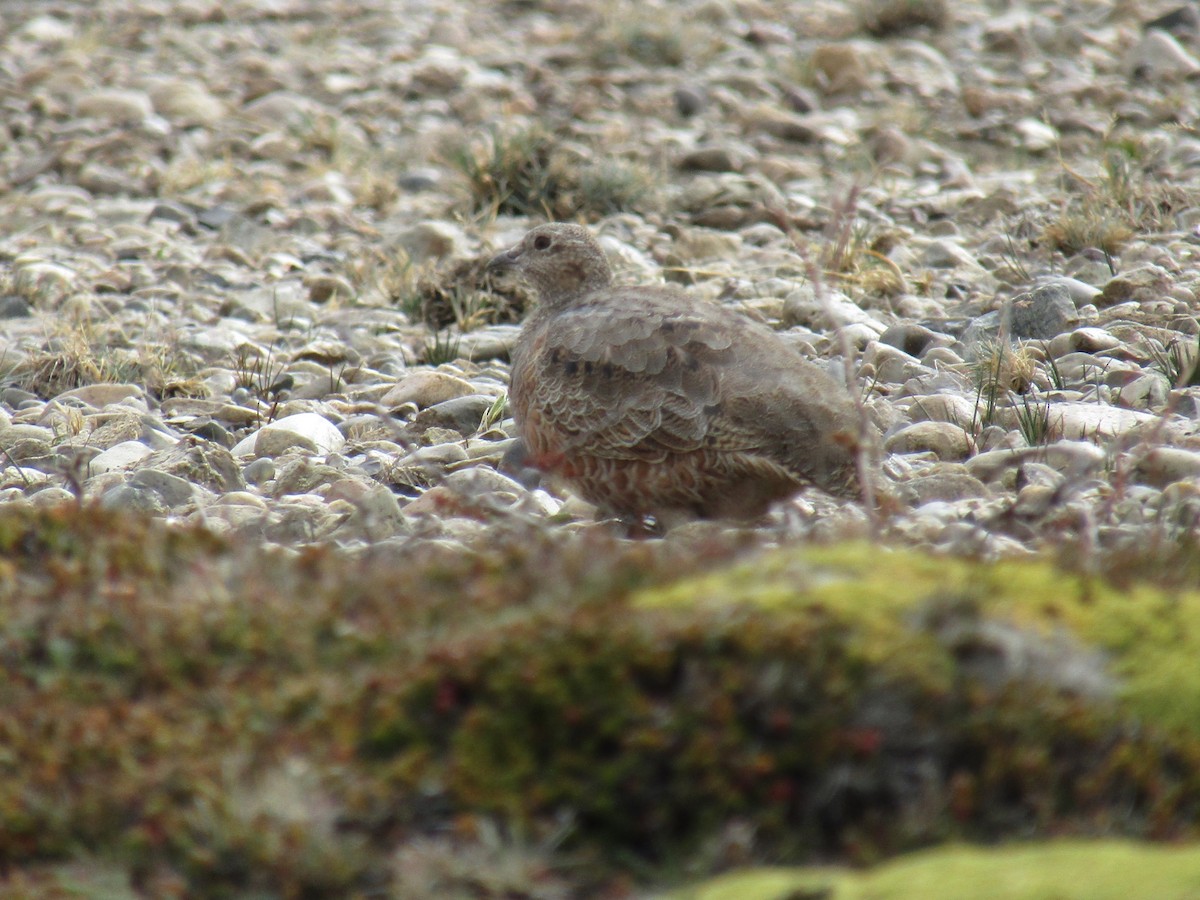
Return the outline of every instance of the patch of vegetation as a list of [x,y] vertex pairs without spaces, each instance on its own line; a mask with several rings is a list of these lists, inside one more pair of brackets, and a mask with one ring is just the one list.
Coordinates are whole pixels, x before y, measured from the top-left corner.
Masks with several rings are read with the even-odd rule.
[[435,331],[453,325],[464,333],[490,324],[521,322],[525,312],[532,304],[532,291],[518,280],[495,275],[486,271],[487,259],[459,260],[448,265],[417,272],[399,298],[400,306],[412,322],[424,322]]
[[1151,343],[1150,352],[1153,362],[1172,389],[1200,385],[1200,368],[1197,364],[1200,359],[1200,338],[1189,344],[1179,340],[1171,341],[1165,348],[1155,343]]
[[1116,255],[1133,236],[1133,231],[1121,217],[1112,211],[1094,203],[1085,202],[1064,211],[1044,227],[1043,236],[1052,248],[1065,254],[1070,255],[1092,248],[1098,249],[1111,256]]
[[[592,532],[571,536],[513,525],[473,552],[425,543],[358,554],[311,546],[298,555],[269,552],[153,521],[74,506],[51,510],[0,508],[0,885],[2,892],[70,874],[85,892],[123,881],[142,895],[404,896],[405,886],[426,885],[439,896],[603,896],[635,879],[665,879],[729,864],[720,836],[741,822],[749,842],[727,850],[748,859],[865,861],[942,839],[1095,832],[1169,838],[1194,834],[1200,802],[1200,689],[1194,669],[1199,595],[1138,588],[1123,592],[1037,564],[981,566],[863,547],[779,552],[670,585],[675,572],[710,568],[739,551],[735,539],[627,543]],[[1103,650],[1113,689],[1096,697],[1033,669],[1006,668],[995,626],[1037,648],[1064,632]]]
[[1021,406],[1016,408],[1016,416],[1018,427],[1028,446],[1037,447],[1048,443],[1051,433],[1050,407],[1048,402],[1033,400],[1027,395],[1021,395]]
[[606,6],[598,21],[593,24],[588,43],[592,63],[599,68],[614,68],[635,63],[655,68],[682,66],[689,61],[703,62],[719,51],[721,44],[718,28],[698,26],[695,22],[682,19],[670,5],[657,5],[638,2],[623,2]]
[[809,243],[782,211],[774,210],[769,213],[770,220],[790,237],[796,248],[815,270],[811,275],[832,277],[847,285],[856,285],[866,296],[891,297],[902,293],[909,288],[901,270],[887,255],[895,245],[896,235],[890,232],[880,232],[857,217],[858,189],[853,188],[835,202],[833,213],[818,243]]
[[47,399],[74,388],[101,383],[138,383],[151,395],[161,399],[172,396],[202,396],[206,388],[194,379],[199,364],[172,344],[141,340],[132,348],[126,335],[106,333],[89,322],[78,322],[65,327],[48,339],[45,346],[5,370],[4,375],[22,388]]
[[1022,844],[993,848],[954,846],[913,854],[865,872],[771,869],[732,874],[670,895],[676,900],[771,900],[813,898],[832,900],[961,900],[965,884],[969,886],[971,900],[1124,900],[1136,896],[1152,896],[1161,900],[1188,900],[1200,893],[1200,851],[1195,847],[1164,848],[1123,841],[1074,841],[1046,845]]
[[1068,168],[1065,173],[1080,189],[1079,196],[1068,201],[1059,215],[1045,226],[1043,236],[1053,248],[1069,254],[1095,247],[1112,257],[1138,232],[1151,232],[1173,228],[1172,213],[1190,202],[1185,191],[1149,173],[1152,161],[1142,143],[1133,138],[1120,139],[1110,135],[1106,139],[1103,151],[1103,176],[1089,179]]
[[287,362],[280,358],[274,344],[264,349],[249,343],[243,343],[234,350],[231,366],[235,376],[235,387],[244,389],[260,401],[269,405],[266,421],[272,421],[285,392],[291,389],[294,383],[292,377],[286,373]]
[[422,345],[419,362],[426,365],[434,366],[449,362],[453,362],[459,358],[461,338],[447,329],[434,332]]
[[569,150],[556,134],[539,125],[524,128],[498,129],[450,150],[449,161],[466,179],[473,213],[503,214],[560,220],[582,217],[591,220],[619,211],[645,211],[657,205],[658,182],[644,165],[614,157],[591,159],[575,150]]
[[862,26],[868,33],[876,37],[886,37],[904,33],[923,27],[935,30],[943,28],[949,19],[949,4],[944,0],[868,0],[860,5],[859,15]]
[[994,424],[997,410],[1008,398],[1011,393],[1024,394],[1030,387],[1037,370],[1036,360],[1029,347],[1024,345],[1015,348],[1003,339],[981,342],[975,362],[971,366],[972,378],[976,386],[975,420],[971,423],[971,431],[977,434],[981,428]]

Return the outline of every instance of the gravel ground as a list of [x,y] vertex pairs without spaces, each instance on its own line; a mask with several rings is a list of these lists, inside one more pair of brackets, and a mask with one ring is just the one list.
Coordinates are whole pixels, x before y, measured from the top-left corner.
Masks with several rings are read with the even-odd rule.
[[810,491],[781,506],[757,529],[766,541],[876,534],[895,542],[993,558],[1067,544],[1095,554],[1180,536],[1200,519],[1200,394],[1191,373],[1197,355],[1200,233],[1200,13],[1195,5],[1108,3],[697,2],[592,4],[558,0],[501,3],[272,0],[5,3],[0,14],[0,503],[58,504],[78,496],[271,544],[425,542],[465,547],[514,522],[575,530],[610,527],[576,497],[504,464],[514,427],[504,411],[509,355],[528,296],[519,285],[491,282],[481,271],[488,256],[546,218],[586,221],[599,235],[623,282],[682,281],[701,302],[725,303],[772,325],[836,374],[848,369],[882,438],[877,463],[888,500],[879,511]]

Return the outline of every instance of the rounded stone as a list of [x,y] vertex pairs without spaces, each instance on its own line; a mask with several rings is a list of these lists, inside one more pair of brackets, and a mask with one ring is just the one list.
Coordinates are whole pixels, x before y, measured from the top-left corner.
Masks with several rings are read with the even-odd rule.
[[884,445],[887,452],[903,454],[927,452],[932,453],[942,460],[964,460],[974,452],[974,442],[962,427],[947,422],[923,421],[906,426],[886,439]]

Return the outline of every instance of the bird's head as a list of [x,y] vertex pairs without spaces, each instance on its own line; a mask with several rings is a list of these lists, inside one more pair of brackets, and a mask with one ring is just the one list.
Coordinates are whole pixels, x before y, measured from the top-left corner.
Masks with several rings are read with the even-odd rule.
[[515,246],[498,254],[490,260],[487,266],[488,271],[512,270],[521,274],[538,292],[540,303],[548,307],[565,307],[592,292],[610,286],[612,273],[602,249],[586,227],[564,223],[550,223],[533,228]]

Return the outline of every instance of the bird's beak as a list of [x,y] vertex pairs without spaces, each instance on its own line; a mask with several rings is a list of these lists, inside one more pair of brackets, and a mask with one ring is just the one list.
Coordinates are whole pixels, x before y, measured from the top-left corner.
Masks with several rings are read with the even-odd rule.
[[515,246],[507,250],[501,252],[491,258],[485,267],[485,271],[493,272],[510,268],[515,265],[519,256],[519,246]]

